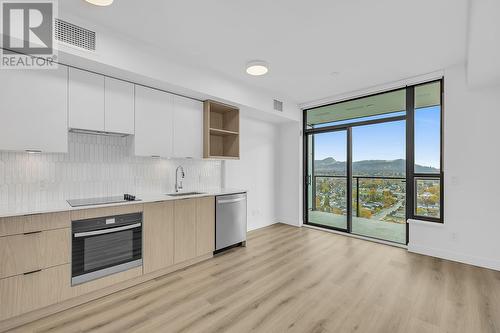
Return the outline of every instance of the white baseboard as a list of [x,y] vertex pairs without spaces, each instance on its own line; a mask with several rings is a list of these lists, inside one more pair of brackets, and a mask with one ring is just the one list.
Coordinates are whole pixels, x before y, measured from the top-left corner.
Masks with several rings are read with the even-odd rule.
[[289,220],[282,218],[276,218],[274,222],[275,223],[281,223],[286,224],[291,226],[300,227],[302,224],[303,223],[299,220],[295,221],[293,220]]
[[278,223],[276,220],[272,220],[272,222],[270,223],[261,223],[252,225],[247,227],[247,231],[251,231],[259,229],[270,226],[271,225]]
[[487,258],[472,256],[460,253],[452,252],[447,250],[427,247],[413,244],[408,244],[408,251],[411,252],[444,259],[462,263],[495,270],[500,271],[500,261]]

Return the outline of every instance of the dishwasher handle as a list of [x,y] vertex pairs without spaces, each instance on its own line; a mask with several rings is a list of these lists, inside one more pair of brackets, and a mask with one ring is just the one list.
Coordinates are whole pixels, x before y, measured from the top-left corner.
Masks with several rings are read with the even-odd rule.
[[242,198],[230,199],[218,200],[217,203],[220,204],[229,203],[233,203],[245,200],[247,198],[243,197]]

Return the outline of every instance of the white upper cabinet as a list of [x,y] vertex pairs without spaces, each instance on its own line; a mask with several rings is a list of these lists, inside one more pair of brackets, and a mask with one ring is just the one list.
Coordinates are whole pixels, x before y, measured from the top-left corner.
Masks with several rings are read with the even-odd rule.
[[142,156],[153,156],[172,157],[173,133],[173,95],[165,92],[137,85],[135,87],[135,155]]
[[107,77],[105,79],[105,131],[115,133],[134,134],[134,85],[130,83]]
[[67,137],[68,123],[67,104],[68,92],[67,88],[68,70],[67,66],[59,65],[58,69],[42,70],[2,70],[0,76],[0,150],[22,151],[27,150],[40,150],[46,152],[56,152],[65,153],[68,149],[68,142]]
[[75,129],[126,134],[134,134],[134,84],[78,69],[69,68],[69,127]]
[[173,139],[173,157],[182,158],[202,158],[203,154],[203,139],[202,135],[203,131],[203,103],[195,100],[179,96],[174,96],[174,116]]
[[71,68],[69,70],[69,127],[75,129],[79,129],[95,131],[105,131],[104,100],[104,76],[77,69]]

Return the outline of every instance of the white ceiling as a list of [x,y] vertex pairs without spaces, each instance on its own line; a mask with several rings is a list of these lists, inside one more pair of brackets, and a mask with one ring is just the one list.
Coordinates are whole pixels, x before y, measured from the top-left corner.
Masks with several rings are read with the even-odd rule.
[[[161,48],[165,57],[188,65],[193,64],[211,69],[233,78],[290,97],[300,104],[343,93],[431,72],[464,61],[466,56],[467,14],[468,0],[301,0],[205,0],[201,1],[183,0],[143,0],[139,1],[115,0],[112,6],[104,8],[92,6],[81,0],[59,0],[59,11],[99,25],[105,26]],[[262,58],[270,64],[270,71],[265,77],[249,77],[244,70],[246,61]]]

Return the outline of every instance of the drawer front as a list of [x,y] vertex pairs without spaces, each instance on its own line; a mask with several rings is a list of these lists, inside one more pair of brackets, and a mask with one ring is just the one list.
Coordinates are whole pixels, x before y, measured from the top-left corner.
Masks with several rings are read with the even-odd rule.
[[29,220],[25,223],[24,228],[24,233],[25,233],[65,228],[69,228],[71,227],[69,210],[68,212],[53,213],[47,214],[43,214],[31,215]]
[[71,264],[65,264],[24,275],[23,274],[3,279],[0,279],[0,321],[4,320],[42,308],[51,305],[117,284],[142,275],[142,267],[138,267],[73,287],[71,285]]
[[41,231],[65,228],[70,228],[70,212],[59,212],[57,213],[53,213],[29,215],[13,217],[0,218],[0,237],[5,236]]
[[71,297],[70,282],[70,277],[71,269],[69,264],[66,264],[24,275],[19,275],[0,280],[0,302],[2,305],[0,308],[0,320],[7,319],[25,313],[62,301]]
[[29,216],[18,216],[16,217],[8,217],[0,218],[0,237],[2,236],[6,236],[11,235],[20,234],[24,233],[24,226],[27,222],[29,218]]
[[50,267],[65,264],[70,262],[70,255],[71,233],[70,228],[61,229],[25,234],[2,237],[0,237],[0,279]]
[[71,221],[102,217],[118,215],[134,213],[141,212],[143,211],[143,204],[130,204],[126,205],[107,207],[91,209],[84,209],[71,211]]

